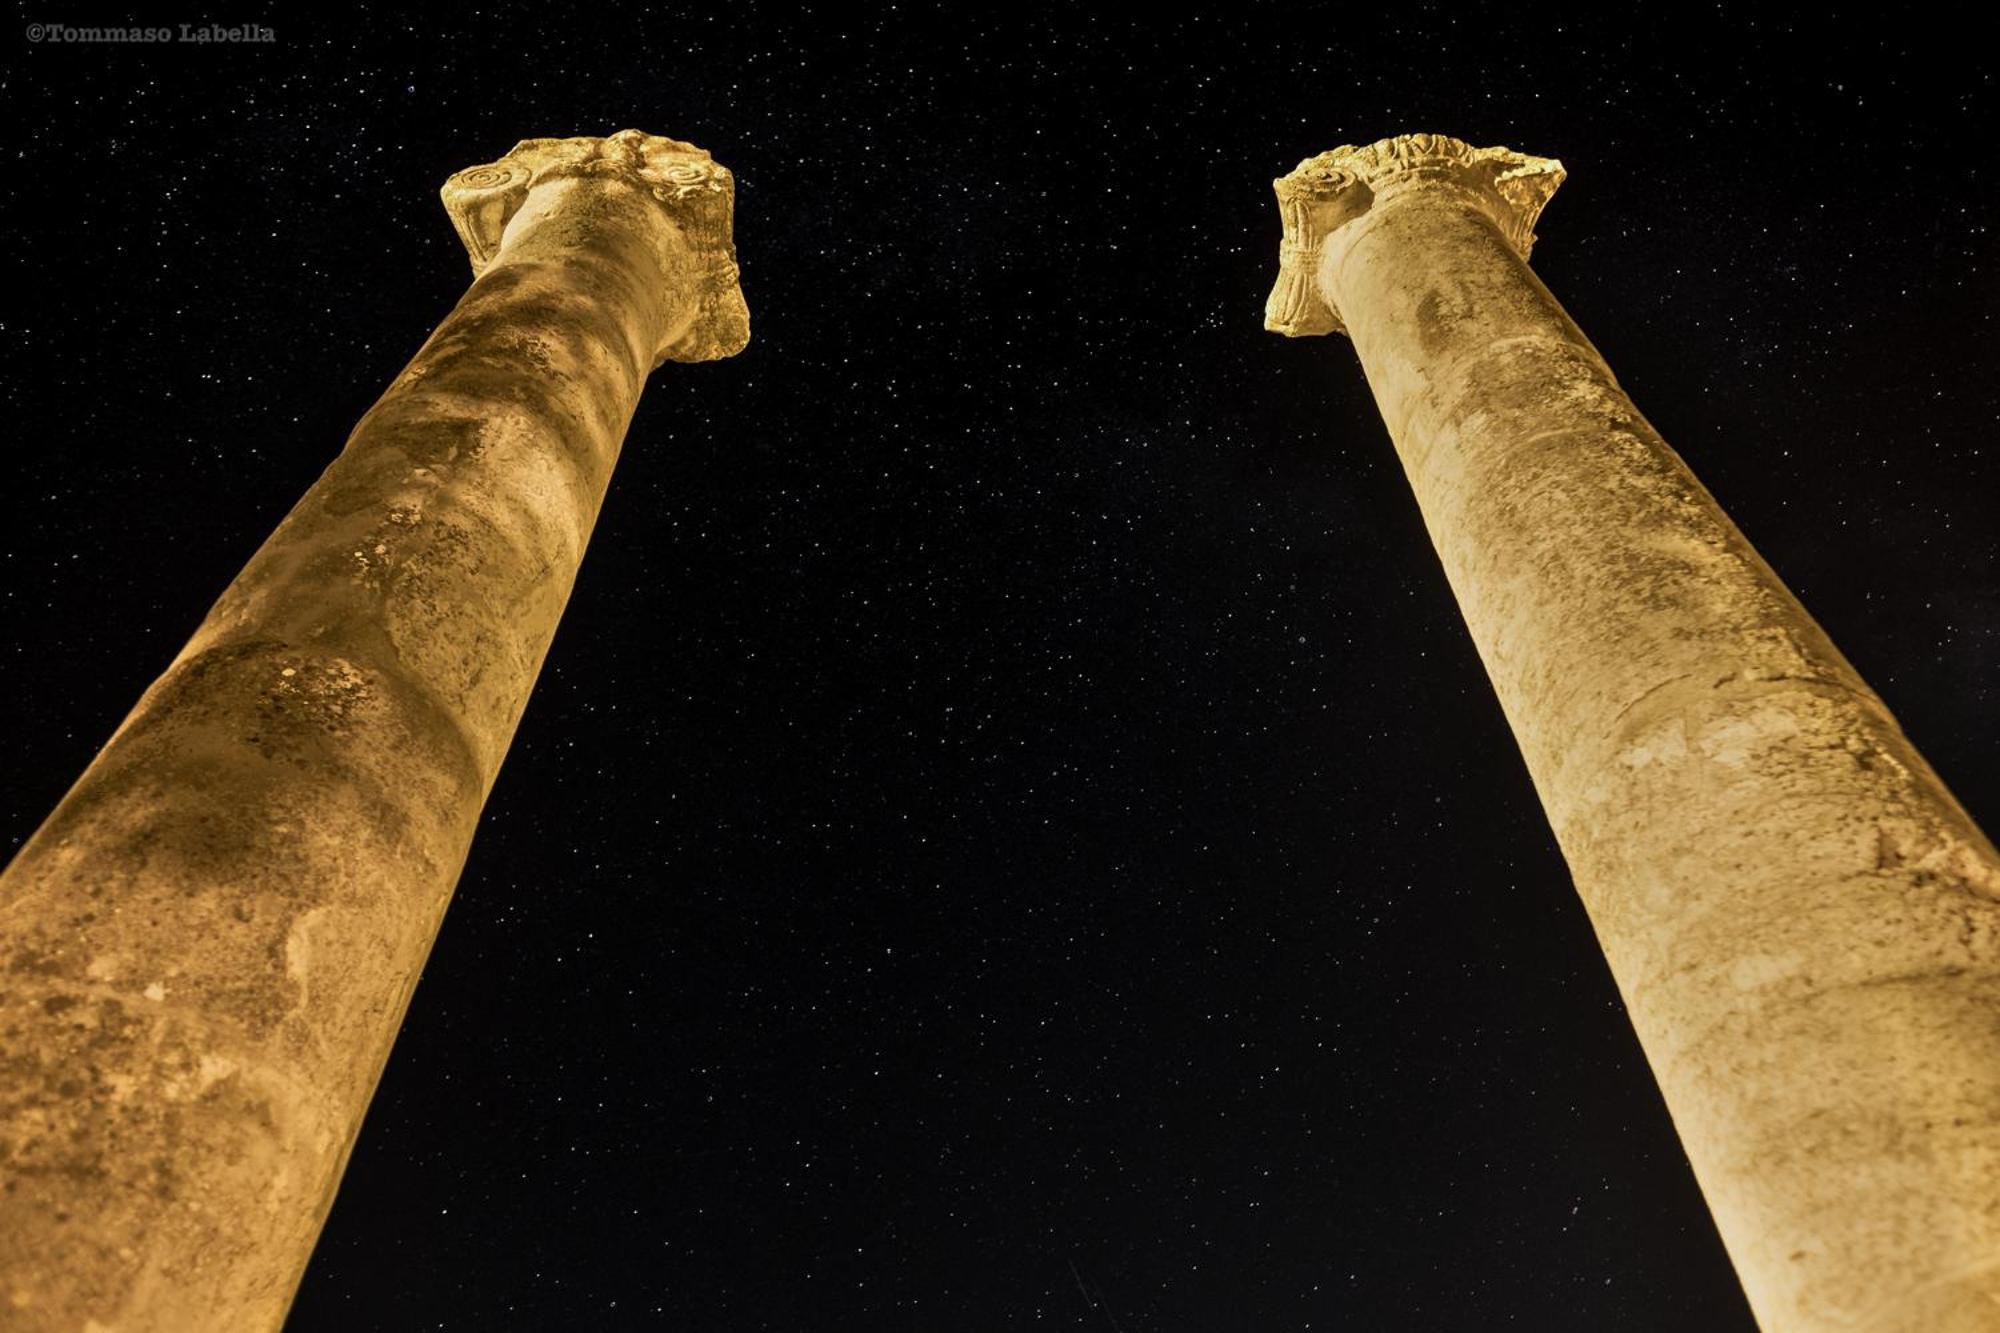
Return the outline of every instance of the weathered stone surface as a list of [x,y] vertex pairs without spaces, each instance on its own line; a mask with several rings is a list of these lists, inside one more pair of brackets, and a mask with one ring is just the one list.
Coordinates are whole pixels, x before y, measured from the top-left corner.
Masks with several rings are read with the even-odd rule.
[[705,360],[739,351],[749,332],[732,253],[730,175],[692,146],[628,131],[603,139],[529,140],[497,163],[454,175],[443,192],[478,279],[246,568],[0,882],[0,1328],[39,1331],[271,1330],[281,1323],[468,849],[474,826],[549,645],[647,373],[662,360]]
[[1433,135],[1323,154],[1276,183],[1287,234],[1266,324],[1285,333],[1350,333],[1463,612],[1519,743],[1706,1197],[1760,1322],[1768,1329],[1968,1333],[2000,1327],[2000,858],[1863,682],[1618,386],[1604,362],[1524,263],[1536,215],[1563,175],[1558,164]]
[[704,151],[686,143],[629,130],[604,138],[526,139],[501,160],[455,173],[442,188],[443,201],[468,252],[476,276],[484,273],[500,249],[509,224],[533,196],[541,212],[561,212],[561,219],[537,226],[546,238],[562,238],[568,229],[594,230],[593,212],[610,206],[592,190],[593,204],[577,207],[575,191],[548,189],[559,181],[586,182],[605,187],[622,202],[631,193],[649,196],[673,217],[672,253],[663,252],[677,295],[691,291],[695,297],[694,319],[685,329],[675,325],[652,362],[710,360],[734,355],[748,343],[748,312],[740,289],[733,242],[734,178]]

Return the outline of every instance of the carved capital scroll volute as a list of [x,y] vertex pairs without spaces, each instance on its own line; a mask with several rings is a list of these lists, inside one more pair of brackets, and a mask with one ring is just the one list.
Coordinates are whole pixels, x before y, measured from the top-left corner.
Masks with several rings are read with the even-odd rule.
[[1267,302],[1265,328],[1292,337],[1345,331],[1339,316],[1320,289],[1319,270],[1326,242],[1339,228],[1371,211],[1378,197],[1424,182],[1440,182],[1456,189],[1488,215],[1524,261],[1533,245],[1535,222],[1566,174],[1559,161],[1517,153],[1504,147],[1476,148],[1450,136],[1418,134],[1385,139],[1365,146],[1343,146],[1301,162],[1293,172],[1274,181],[1283,227],[1278,278]]
[[[470,257],[475,276],[485,271],[499,253],[506,226],[537,186],[567,178],[611,178],[620,180],[656,200],[678,230],[698,271],[684,276],[697,288],[698,314],[687,330],[657,353],[655,362],[713,360],[735,355],[749,342],[748,311],[741,291],[733,238],[734,177],[704,150],[681,141],[627,129],[606,137],[525,139],[503,158],[455,173],[441,187],[441,198]],[[683,269],[687,259],[676,256],[671,267]]]

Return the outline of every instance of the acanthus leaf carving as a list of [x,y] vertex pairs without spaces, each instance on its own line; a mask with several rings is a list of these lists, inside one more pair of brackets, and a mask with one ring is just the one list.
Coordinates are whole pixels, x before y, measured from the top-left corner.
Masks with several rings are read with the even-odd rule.
[[1446,135],[1411,133],[1360,146],[1345,145],[1301,162],[1294,171],[1274,182],[1283,225],[1279,274],[1266,306],[1266,329],[1289,336],[1308,336],[1343,331],[1342,322],[1318,288],[1318,268],[1327,238],[1339,227],[1369,211],[1377,195],[1417,180],[1443,180],[1458,186],[1487,213],[1524,261],[1533,246],[1536,219],[1566,175],[1560,161],[1522,154],[1504,147],[1478,148]]
[[455,173],[441,188],[441,197],[470,258],[475,276],[484,272],[498,254],[505,228],[536,186],[561,179],[599,177],[619,179],[651,196],[671,215],[701,265],[699,313],[687,333],[659,352],[657,361],[702,361],[732,356],[748,343],[748,311],[741,291],[733,237],[734,177],[704,150],[686,142],[625,129],[605,137],[540,138],[524,140],[502,158]]

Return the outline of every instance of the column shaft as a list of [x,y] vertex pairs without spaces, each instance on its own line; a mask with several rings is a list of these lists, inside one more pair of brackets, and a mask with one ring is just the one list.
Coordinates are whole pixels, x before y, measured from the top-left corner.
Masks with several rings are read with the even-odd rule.
[[1373,147],[1317,160],[1292,258],[1310,271],[1274,296],[1273,323],[1306,333],[1344,323],[1361,359],[1457,599],[1517,739],[1698,1178],[1760,1322],[1772,1330],[1985,1330],[2000,1308],[2000,858],[1842,656],[1618,386],[1607,366],[1524,262],[1531,224],[1561,168],[1524,204],[1518,154],[1483,172],[1443,139],[1428,152]]
[[[352,434],[345,449],[265,543],[0,882],[0,960],[6,968],[0,1038],[8,1075],[0,1084],[0,1324],[23,1330],[275,1329],[282,1321],[465,857],[479,814],[557,625],[645,377],[663,353],[695,359],[736,350],[739,329],[717,329],[718,289],[734,292],[733,264],[713,246],[716,209],[726,239],[729,177],[689,146],[628,133],[605,140],[529,141],[498,165],[463,173],[446,190],[482,275]],[[700,177],[660,189],[661,169],[678,167]]]

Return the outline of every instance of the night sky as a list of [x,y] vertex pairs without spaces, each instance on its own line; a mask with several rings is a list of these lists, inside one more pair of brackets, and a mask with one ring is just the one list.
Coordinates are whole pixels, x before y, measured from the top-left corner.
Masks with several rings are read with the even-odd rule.
[[1993,73],[1966,33],[1905,8],[1781,22],[1736,6],[1618,5],[1611,20],[1499,6],[1233,4],[1198,22],[880,8],[870,18],[743,3],[706,10],[487,6],[463,18],[361,3],[326,19],[184,10],[159,21],[268,23],[269,45],[33,45],[27,22],[121,23],[137,15],[22,9],[4,43],[4,462],[0,464],[0,837],[19,846],[470,281],[437,186],[527,137],[642,129],[695,141],[732,169],[752,344],[735,360],[654,373],[565,616],[298,1300],[290,1329],[1099,1330],[1749,1330],[1747,1311],[1347,343],[1262,331],[1279,230],[1269,180],[1327,147],[1422,129],[1563,159],[1571,175],[1543,217],[1534,263],[1645,410],[1877,688],[1977,818],[2000,828],[2000,408]]

